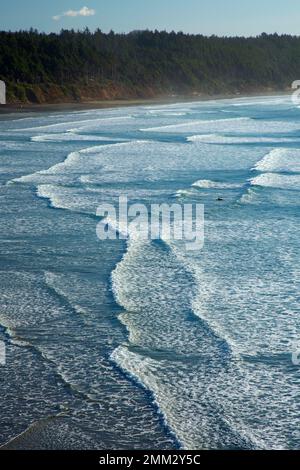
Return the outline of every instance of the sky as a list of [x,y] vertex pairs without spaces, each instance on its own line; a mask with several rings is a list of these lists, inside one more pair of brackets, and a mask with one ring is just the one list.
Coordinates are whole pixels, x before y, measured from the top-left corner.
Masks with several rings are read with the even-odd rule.
[[53,0],[49,1],[45,0],[0,0],[0,30],[11,30],[28,29],[32,27],[44,32],[57,32],[62,29],[82,29],[87,26],[92,31],[99,28],[106,33],[112,29],[116,32],[128,32],[133,30],[146,29],[170,30],[209,35],[230,36],[240,35],[247,36],[254,36],[263,32],[270,33],[286,33],[300,35],[300,0],[294,0]]

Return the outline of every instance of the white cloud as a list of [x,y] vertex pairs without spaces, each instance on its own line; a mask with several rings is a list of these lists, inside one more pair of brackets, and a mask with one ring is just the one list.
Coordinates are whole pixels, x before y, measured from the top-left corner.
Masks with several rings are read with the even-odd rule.
[[82,16],[84,17],[91,16],[95,15],[96,11],[93,9],[89,9],[89,8],[85,6],[78,10],[69,10],[58,15],[53,16],[52,19],[56,21],[58,21],[63,17],[75,17]]

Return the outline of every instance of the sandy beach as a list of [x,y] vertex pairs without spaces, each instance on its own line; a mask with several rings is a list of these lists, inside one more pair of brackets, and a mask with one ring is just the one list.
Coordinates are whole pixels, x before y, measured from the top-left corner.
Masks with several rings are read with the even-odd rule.
[[280,91],[269,91],[253,92],[245,94],[235,93],[237,94],[224,94],[210,95],[200,94],[196,95],[160,97],[152,99],[110,100],[105,100],[82,102],[50,103],[42,104],[34,104],[30,103],[26,104],[12,104],[0,105],[0,120],[5,119],[10,119],[16,115],[25,114],[29,116],[38,113],[67,112],[98,109],[117,108],[134,106],[163,105],[204,101],[251,97],[256,96],[278,96],[292,93],[288,90],[284,90]]

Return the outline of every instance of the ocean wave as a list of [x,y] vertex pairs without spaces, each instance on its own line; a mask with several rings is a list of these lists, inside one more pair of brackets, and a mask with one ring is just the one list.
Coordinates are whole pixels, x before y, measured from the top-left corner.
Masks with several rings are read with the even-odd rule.
[[199,192],[192,188],[188,188],[186,189],[181,189],[177,190],[175,194],[174,193],[174,197],[179,197],[177,198],[186,197],[192,196],[190,197],[196,196]]
[[122,141],[128,139],[119,139],[111,137],[87,135],[81,135],[71,132],[67,132],[65,133],[49,134],[39,135],[31,137],[31,141],[36,142],[72,142],[91,141],[89,142],[98,141]]
[[[292,208],[294,209],[299,207],[299,199],[298,190],[295,190],[295,188],[283,187],[278,188],[277,186],[275,187],[267,186],[253,185],[243,194],[238,202],[244,205],[260,206],[268,209],[272,208],[274,211],[276,207],[277,208]],[[269,189],[266,191],[263,189]]]
[[24,151],[33,149],[32,144],[31,144],[28,142],[23,142],[9,141],[5,141],[7,142],[0,141],[0,151],[4,149],[4,150],[15,151],[21,150]]
[[240,117],[235,118],[231,118],[223,119],[224,118],[209,120],[193,120],[184,122],[180,124],[175,124],[164,126],[148,128],[140,129],[141,131],[146,132],[159,132],[178,131],[182,130],[184,132],[196,126],[200,127],[215,124],[225,124],[238,121],[250,121],[252,118],[244,117],[246,118]]
[[254,169],[258,171],[267,172],[300,172],[300,149],[290,149],[278,148],[274,149],[266,155],[255,165]]
[[97,197],[87,192],[82,188],[74,188],[62,185],[48,184],[40,184],[37,186],[36,193],[37,197],[48,200],[51,207],[58,209],[63,209],[91,216],[95,216],[99,201]]
[[[206,138],[211,139],[216,139],[215,135],[221,133],[223,139],[226,138],[222,134],[233,134],[233,138],[250,139],[260,140],[261,138],[265,139],[282,138],[282,139],[297,140],[297,135],[288,136],[287,134],[295,131],[299,131],[300,125],[298,121],[274,121],[259,119],[255,119],[248,117],[237,117],[235,118],[204,120],[194,120],[186,121],[180,124],[174,124],[166,126],[143,128],[139,130],[146,132],[150,132],[184,134],[190,134],[195,135],[206,134]],[[272,134],[276,134],[274,137]]]
[[209,180],[199,180],[194,183],[193,184],[192,186],[197,188],[212,189],[237,189],[241,187],[242,186],[241,184],[233,183],[220,182]]
[[[16,332],[19,328],[24,330],[24,335],[29,328],[34,328],[38,325],[41,327],[51,320],[57,320],[64,311],[64,308],[55,301],[43,287],[40,277],[40,275],[23,272],[13,272],[9,273],[4,273],[0,276],[2,286],[1,290],[5,291],[5,300],[2,304],[0,319],[1,324],[5,326],[17,340],[19,334]],[[43,315],[39,315],[42,309]],[[25,334],[25,342],[28,339]]]
[[195,135],[187,138],[188,141],[193,142],[199,142],[213,144],[245,144],[266,143],[270,144],[277,143],[284,143],[299,142],[299,138],[295,137],[278,137],[256,136],[229,136],[214,134],[205,134],[203,135]]
[[280,104],[284,104],[289,102],[289,98],[284,97],[275,99],[273,98],[267,98],[266,96],[266,99],[257,101],[255,100],[251,101],[247,101],[247,100],[237,103],[233,103],[229,106],[239,107],[248,106],[276,106]]
[[[116,142],[118,143],[88,147],[68,154],[64,161],[56,164],[47,169],[38,171],[31,174],[22,176],[9,181],[7,184],[16,183],[34,183],[38,184],[55,182],[56,183],[66,183],[72,181],[78,174],[87,172],[89,169],[92,173],[96,168],[100,169],[102,168],[101,159],[101,154],[107,149],[115,146],[116,147],[129,145],[129,142]],[[90,154],[96,154],[96,157],[90,159],[88,167],[88,161],[83,157]]]
[[167,111],[169,110],[165,108],[163,109],[152,109],[147,112],[153,116],[160,116],[158,117],[167,116],[186,116],[189,110],[179,111]]
[[287,175],[272,173],[264,173],[251,179],[250,182],[252,186],[257,186],[269,188],[285,189],[290,190],[300,190],[300,175]]
[[47,169],[39,171],[10,180],[9,184],[14,183],[69,185],[88,184],[100,185],[113,183],[122,184],[132,182],[145,182],[177,180],[182,171],[183,163],[188,172],[199,172],[200,167],[203,171],[215,169],[221,170],[240,169],[247,169],[253,167],[259,157],[264,155],[264,149],[254,151],[249,148],[235,148],[221,147],[217,153],[213,147],[205,148],[185,143],[149,141],[145,140],[130,140],[132,141],[110,143],[91,146],[69,153],[63,161],[54,165]]
[[[228,361],[231,356],[229,346],[199,317],[198,321],[191,321],[193,299],[195,291],[193,277],[175,255],[172,249],[164,249],[162,245],[138,240],[129,240],[127,252],[112,274],[112,287],[116,301],[126,310],[118,317],[128,330],[129,345],[117,347],[111,357],[118,365],[153,393],[154,399],[168,425],[185,448],[201,448],[217,445],[221,440],[223,444],[249,448],[255,444],[260,448],[265,444],[249,429],[242,428],[228,412],[226,417],[221,410],[225,407],[228,411],[227,400],[233,393],[228,389],[232,387],[233,377],[228,377]],[[219,383],[207,373],[205,364],[208,356],[212,362],[210,368],[215,371]],[[223,391],[222,400],[218,399],[220,387]],[[226,361],[226,375],[221,371]],[[212,406],[214,413],[207,412]]]
[[[108,122],[112,124],[121,121],[127,120],[131,120],[133,116],[130,115],[126,116],[112,116],[98,118],[72,121],[68,121],[40,126],[18,129],[16,130],[19,132],[42,132],[46,131],[51,132],[51,131],[55,132],[64,131],[71,132],[75,132],[86,128],[89,126],[98,128],[102,123],[106,123]],[[76,128],[73,127],[76,126]]]

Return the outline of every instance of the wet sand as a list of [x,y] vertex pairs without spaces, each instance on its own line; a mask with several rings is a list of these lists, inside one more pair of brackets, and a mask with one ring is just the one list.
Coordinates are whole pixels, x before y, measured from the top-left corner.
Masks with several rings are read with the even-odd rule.
[[269,92],[266,91],[243,94],[238,93],[232,94],[209,95],[201,94],[187,96],[181,95],[148,99],[116,100],[107,100],[83,102],[57,103],[47,104],[14,104],[0,105],[0,119],[10,119],[25,114],[29,116],[36,113],[63,112],[81,111],[95,109],[101,109],[118,107],[122,107],[156,105],[162,105],[189,102],[193,102],[238,98],[243,98],[255,96],[273,96],[286,94],[290,94],[290,91],[284,90],[285,91]]

